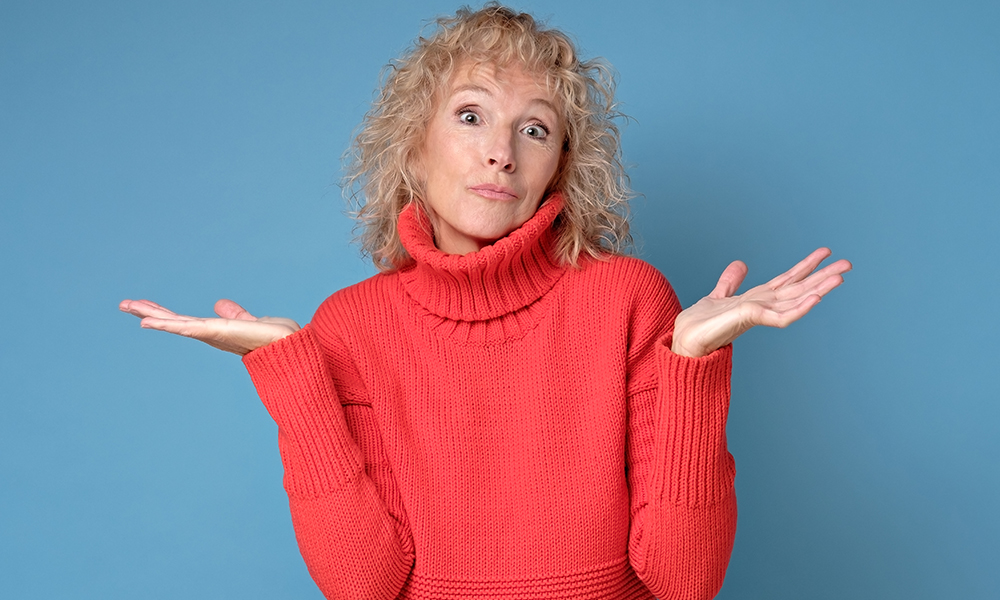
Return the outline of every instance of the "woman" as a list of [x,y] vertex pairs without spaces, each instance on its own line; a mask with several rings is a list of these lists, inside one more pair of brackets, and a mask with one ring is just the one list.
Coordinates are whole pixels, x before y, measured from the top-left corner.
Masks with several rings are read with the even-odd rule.
[[841,281],[850,264],[841,260],[812,273],[830,252],[822,248],[776,279],[736,297],[747,267],[738,261],[727,267],[712,294],[685,311],[656,269],[619,253],[629,236],[622,209],[627,198],[610,79],[599,64],[580,61],[565,35],[538,27],[531,17],[491,4],[479,11],[462,10],[395,64],[356,142],[352,179],[362,190],[363,244],[383,273],[332,295],[303,329],[288,319],[255,318],[230,300],[216,303],[217,320],[176,315],[149,301],[124,301],[120,309],[143,318],[142,326],[188,336],[241,355],[278,430],[295,533],[311,575],[328,598],[710,598],[722,584],[735,532],[734,466],[725,441],[732,340],[754,325],[784,326],[801,317]]

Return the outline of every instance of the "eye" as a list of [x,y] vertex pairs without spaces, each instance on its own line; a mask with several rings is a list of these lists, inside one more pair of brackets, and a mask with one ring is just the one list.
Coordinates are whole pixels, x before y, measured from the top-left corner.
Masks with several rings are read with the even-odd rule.
[[544,139],[549,133],[547,129],[543,126],[539,124],[534,124],[526,127],[521,131],[530,137],[538,139]]
[[481,120],[478,114],[474,112],[467,110],[462,110],[458,113],[458,117],[460,121],[466,124],[473,125],[478,125]]

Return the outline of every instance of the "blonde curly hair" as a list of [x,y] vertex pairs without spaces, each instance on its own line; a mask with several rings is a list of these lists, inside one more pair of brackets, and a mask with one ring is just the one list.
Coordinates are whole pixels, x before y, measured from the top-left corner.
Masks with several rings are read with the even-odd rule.
[[560,102],[566,130],[561,166],[547,194],[559,190],[565,198],[564,207],[554,225],[558,231],[556,253],[561,263],[578,266],[581,253],[595,258],[623,252],[631,243],[628,219],[628,201],[632,195],[621,159],[618,119],[623,118],[614,99],[615,77],[610,67],[600,59],[581,61],[571,40],[560,31],[543,27],[531,16],[491,2],[478,11],[463,6],[454,16],[438,18],[433,35],[418,38],[412,48],[385,68],[377,97],[361,124],[348,155],[344,190],[354,205],[362,249],[381,271],[402,268],[412,261],[399,239],[396,220],[407,203],[421,201],[421,182],[413,175],[438,90],[449,80],[456,66],[464,61],[505,67],[516,66],[545,77],[548,88]]

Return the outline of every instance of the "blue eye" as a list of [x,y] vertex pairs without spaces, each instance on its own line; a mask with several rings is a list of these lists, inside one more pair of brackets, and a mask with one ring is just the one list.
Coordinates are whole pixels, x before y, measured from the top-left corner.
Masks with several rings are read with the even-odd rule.
[[476,113],[469,111],[463,111],[459,113],[459,118],[463,123],[473,125],[477,125],[480,121],[480,117]]
[[544,139],[548,134],[548,132],[543,126],[535,124],[537,125],[530,125],[521,130],[521,131],[530,137],[538,139]]

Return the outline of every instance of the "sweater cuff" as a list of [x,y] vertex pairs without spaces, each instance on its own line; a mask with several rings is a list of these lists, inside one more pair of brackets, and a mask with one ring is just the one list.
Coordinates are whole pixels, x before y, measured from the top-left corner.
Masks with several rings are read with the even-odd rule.
[[351,436],[321,348],[309,324],[295,333],[244,355],[243,361],[266,408],[278,426],[282,458],[285,469],[285,486],[288,493],[298,496],[314,496],[338,489],[357,477],[363,469],[363,459],[359,448]]
[[654,482],[654,495],[677,505],[702,506],[711,504],[727,496],[732,491],[735,472],[733,460],[727,449],[725,432],[729,405],[732,344],[725,346],[704,357],[694,358],[677,355],[671,351],[672,335],[667,335],[658,343],[657,356],[660,377],[659,396],[657,400],[657,430],[663,434],[657,437],[655,464],[665,465],[659,471],[663,479]]

